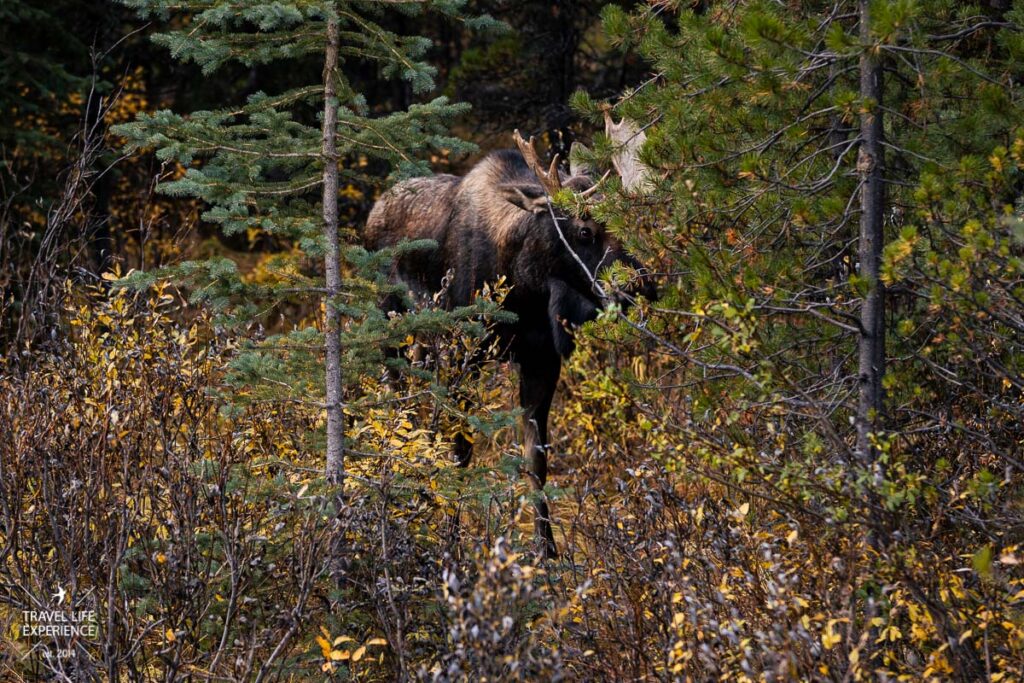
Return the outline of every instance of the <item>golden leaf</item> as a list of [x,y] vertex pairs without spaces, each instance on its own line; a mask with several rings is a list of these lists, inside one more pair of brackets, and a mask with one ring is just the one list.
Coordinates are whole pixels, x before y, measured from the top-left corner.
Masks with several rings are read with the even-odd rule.
[[835,620],[828,622],[824,633],[821,636],[822,644],[827,651],[842,641],[842,635],[834,630]]

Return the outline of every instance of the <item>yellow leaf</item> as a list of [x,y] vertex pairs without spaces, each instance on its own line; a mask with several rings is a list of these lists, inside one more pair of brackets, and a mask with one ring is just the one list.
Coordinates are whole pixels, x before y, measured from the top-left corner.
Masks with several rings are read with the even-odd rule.
[[348,660],[352,654],[346,650],[344,651],[334,650],[330,652],[329,658],[334,661]]
[[842,641],[842,635],[834,630],[835,621],[830,621],[827,625],[825,631],[821,637],[822,643],[825,649],[829,650]]
[[387,641],[383,638],[378,638],[374,638],[366,642],[365,645],[369,646],[374,645],[387,646]]
[[175,642],[176,638],[174,631],[168,627],[165,632],[165,637],[168,642]]
[[323,656],[329,659],[331,651],[331,643],[326,639],[321,636],[317,636],[316,640],[320,647],[322,651]]
[[353,653],[351,658],[353,662],[358,662],[362,658],[366,651],[365,646],[362,646]]
[[353,638],[348,636],[342,635],[335,638],[333,642],[335,646],[344,642],[355,642]]

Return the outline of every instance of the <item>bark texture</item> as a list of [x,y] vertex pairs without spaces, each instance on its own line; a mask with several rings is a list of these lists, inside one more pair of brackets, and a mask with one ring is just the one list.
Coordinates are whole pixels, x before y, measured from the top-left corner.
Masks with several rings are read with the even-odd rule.
[[861,42],[864,47],[860,61],[860,95],[872,103],[860,116],[861,141],[856,168],[861,179],[859,247],[860,277],[866,281],[868,288],[861,307],[858,365],[859,398],[856,418],[857,456],[865,466],[875,464],[877,455],[870,441],[870,434],[878,429],[883,414],[884,400],[882,380],[885,370],[885,329],[884,324],[885,290],[880,278],[881,255],[884,244],[883,232],[885,204],[882,101],[883,97],[883,74],[877,51],[872,48],[870,4],[867,0],[859,0]]
[[339,37],[337,21],[333,18],[328,21],[324,71],[324,104],[322,146],[322,155],[324,160],[322,209],[325,250],[325,283],[328,294],[325,303],[326,404],[327,416],[327,436],[326,477],[330,483],[340,487],[344,476],[344,426],[341,361],[342,357],[340,313],[337,308],[337,299],[341,289],[340,248],[338,224],[338,160],[336,140],[337,112],[336,80],[338,63]]

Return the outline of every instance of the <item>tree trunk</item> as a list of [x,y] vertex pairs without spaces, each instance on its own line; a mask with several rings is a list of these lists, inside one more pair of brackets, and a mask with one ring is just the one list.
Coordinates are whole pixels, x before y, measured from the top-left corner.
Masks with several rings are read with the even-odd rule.
[[856,448],[861,464],[869,467],[875,465],[877,453],[870,440],[870,434],[876,431],[881,422],[884,397],[882,383],[885,367],[885,331],[884,324],[885,290],[879,276],[883,243],[883,228],[885,208],[884,168],[882,101],[883,93],[882,70],[877,51],[871,48],[870,13],[869,0],[859,0],[860,36],[863,48],[860,59],[860,96],[874,103],[860,116],[860,143],[857,168],[861,180],[859,249],[860,275],[866,282],[868,288],[861,306],[858,379],[859,383],[859,401],[856,419],[857,442]]
[[[883,397],[881,380],[884,373],[885,350],[884,323],[884,289],[879,277],[883,239],[884,207],[885,199],[883,171],[884,167],[882,101],[883,92],[882,69],[872,41],[869,0],[859,0],[859,31],[862,48],[859,65],[860,77],[860,95],[866,102],[860,118],[860,142],[857,161],[857,171],[860,179],[859,272],[867,287],[861,306],[858,363],[859,401],[855,420],[856,432],[856,457],[859,465],[867,470],[874,481],[881,473],[877,466],[877,449],[871,444],[871,434],[876,432],[882,415]],[[864,620],[869,623],[878,615],[878,603],[875,595],[868,595],[864,605]],[[877,548],[879,541],[877,528],[865,527],[863,541],[867,547]],[[867,638],[868,662],[878,636],[877,628],[872,626]],[[874,502],[876,495],[868,491],[867,500]]]
[[324,162],[322,208],[325,249],[325,284],[327,292],[325,302],[326,409],[327,413],[326,437],[327,449],[325,469],[326,479],[333,489],[335,522],[330,543],[330,574],[335,585],[340,587],[343,583],[347,567],[344,542],[344,429],[341,318],[337,305],[342,285],[340,257],[338,198],[339,180],[336,136],[337,128],[337,102],[336,82],[338,74],[339,32],[336,18],[330,17],[327,23],[327,41],[323,74],[324,90],[324,110],[322,128],[322,154]]
[[575,0],[562,0],[553,4],[551,8],[554,14],[551,30],[552,34],[552,49],[549,60],[550,90],[549,101],[546,108],[544,127],[549,132],[552,145],[551,154],[561,154],[563,159],[568,159],[573,137],[571,126],[575,116],[568,105],[568,101],[575,87],[576,78],[575,59],[579,44],[579,36],[576,26],[577,4]]
[[330,483],[340,488],[344,477],[344,430],[341,331],[341,321],[337,305],[342,283],[341,279],[338,204],[338,179],[336,134],[337,122],[337,105],[336,82],[338,65],[339,33],[336,19],[330,18],[327,24],[327,42],[323,75],[324,85],[324,103],[322,146],[322,155],[324,160],[322,209],[325,244],[325,274],[327,294],[325,304],[326,399],[327,421],[326,436],[327,448],[325,475]]
[[[92,253],[92,259],[97,277],[110,270],[113,265],[113,240],[111,232],[111,217],[110,202],[113,189],[113,173],[104,171],[105,162],[97,153],[90,170],[96,179],[91,188],[93,201],[86,218],[84,236]],[[83,145],[87,147],[92,146],[98,150],[103,149],[106,127],[103,121],[103,99],[95,88],[100,78],[100,64],[94,59],[92,76],[93,86],[86,104]],[[106,289],[109,281],[99,280]]]

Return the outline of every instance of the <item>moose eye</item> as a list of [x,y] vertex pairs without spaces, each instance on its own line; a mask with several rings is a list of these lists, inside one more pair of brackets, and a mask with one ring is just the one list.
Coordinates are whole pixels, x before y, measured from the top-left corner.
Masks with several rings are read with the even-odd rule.
[[589,242],[593,240],[594,234],[591,228],[587,227],[582,227],[579,232],[579,236],[580,240]]

